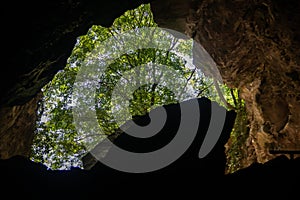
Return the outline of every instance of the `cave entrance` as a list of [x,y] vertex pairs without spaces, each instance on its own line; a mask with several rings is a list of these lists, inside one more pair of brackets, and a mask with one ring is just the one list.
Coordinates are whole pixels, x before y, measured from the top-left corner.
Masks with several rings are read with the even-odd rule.
[[[137,8],[126,12],[116,20],[110,28],[103,27],[95,25],[90,28],[87,34],[79,37],[65,68],[57,73],[51,82],[42,89],[43,97],[39,105],[38,114],[38,120],[36,124],[36,132],[32,148],[31,160],[42,163],[51,169],[65,170],[74,167],[83,168],[82,158],[96,142],[116,132],[120,124],[134,116],[144,115],[152,109],[158,106],[175,103],[185,100],[204,96],[228,109],[237,108],[241,110],[244,103],[239,99],[237,90],[228,88],[225,84],[216,82],[213,78],[206,76],[204,72],[198,70],[193,64],[193,41],[189,39],[179,39],[167,32],[154,39],[162,43],[167,42],[168,49],[141,48],[135,51],[129,50],[104,66],[105,70],[95,76],[95,71],[87,75],[97,78],[92,80],[78,81],[78,72],[90,62],[98,61],[99,55],[95,51],[105,54],[98,45],[113,38],[118,43],[125,42],[120,39],[119,35],[127,31],[140,29],[146,27],[157,27],[152,15],[149,4],[144,4]],[[88,89],[93,80],[97,82],[95,97],[88,100],[94,102],[93,110],[96,114],[98,124],[103,130],[102,134],[94,133],[92,129],[84,135],[78,134],[74,120],[73,109],[76,103],[73,94],[74,84],[81,84],[80,87]],[[125,83],[135,84],[139,86],[132,91],[125,87]],[[124,102],[128,102],[128,112],[120,112]],[[121,82],[118,92],[120,96],[113,99],[117,84]],[[162,73],[162,66],[169,66],[168,70],[174,73]],[[118,48],[112,45],[106,47],[117,53]],[[114,114],[118,113],[119,121],[116,122]],[[130,41],[134,47],[137,41]],[[233,129],[241,134],[243,130]],[[148,66],[147,70],[138,66]],[[134,73],[134,76],[129,76],[128,72]],[[112,105],[113,100],[118,104]],[[153,81],[148,83],[145,79]],[[173,78],[173,82],[167,81]],[[236,144],[234,140],[230,142]],[[158,80],[167,80],[161,82]]]

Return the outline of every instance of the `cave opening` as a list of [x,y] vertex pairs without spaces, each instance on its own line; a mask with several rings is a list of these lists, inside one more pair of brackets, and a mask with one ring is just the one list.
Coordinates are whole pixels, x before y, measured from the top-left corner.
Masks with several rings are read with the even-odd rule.
[[[120,35],[139,28],[148,27],[157,27],[150,9],[150,4],[143,4],[137,8],[126,12],[114,21],[113,25],[109,28],[93,25],[86,34],[79,37],[64,69],[59,71],[49,83],[42,88],[43,97],[39,103],[38,114],[34,140],[30,157],[34,162],[42,163],[50,169],[57,170],[65,170],[74,167],[85,168],[82,160],[91,148],[95,146],[98,141],[117,132],[120,125],[131,119],[131,116],[140,116],[146,114],[155,107],[184,101],[193,98],[206,97],[216,102],[228,110],[233,109],[237,111],[238,115],[231,137],[226,145],[227,163],[226,173],[230,173],[242,168],[240,164],[243,157],[242,146],[246,140],[248,131],[245,107],[243,100],[239,96],[239,91],[228,87],[221,81],[217,83],[203,72],[203,68],[195,68],[193,58],[193,39],[180,39],[167,32],[160,37],[160,42],[165,40],[170,42],[166,50],[150,48],[139,49],[135,51],[130,50],[109,64],[102,76],[97,77],[98,83],[95,104],[95,110],[99,125],[102,129],[103,133],[78,134],[74,121],[72,110],[74,103],[73,89],[79,70],[86,67],[87,59],[95,60],[100,52],[98,45],[112,38],[116,38]],[[118,90],[121,95],[121,103],[128,98],[130,115],[124,112],[116,113],[120,109],[120,105],[113,107],[111,104],[113,91],[122,78],[126,79],[126,73],[136,67],[148,65],[152,65],[146,70],[141,68],[129,77],[131,83],[140,84],[141,78],[150,80],[159,79],[165,80],[170,79],[174,82],[162,81],[158,84],[149,83],[140,85],[134,91]],[[158,73],[162,65],[171,67],[174,74],[168,77],[166,71]],[[179,84],[182,91],[169,86]],[[87,81],[81,87],[91,87]],[[111,51],[116,51],[116,47],[110,46]],[[113,114],[119,116],[117,123]],[[212,58],[205,58],[202,54],[202,59],[208,60]],[[179,76],[184,77],[180,82]],[[129,84],[128,80],[122,84]],[[172,36],[172,39],[165,39]],[[212,70],[215,66],[211,65]],[[114,108],[116,112],[112,113]]]
[[[99,190],[112,194],[132,191],[132,185],[149,195],[149,187],[156,198],[162,193],[186,192],[198,195],[201,187],[201,195],[206,192],[212,195],[209,189],[216,189],[214,193],[240,197],[227,191],[239,191],[255,198],[259,196],[286,198],[298,189],[299,169],[299,122],[300,99],[299,82],[300,72],[299,55],[299,15],[300,5],[298,0],[282,1],[214,1],[175,0],[155,1],[141,0],[132,2],[120,0],[103,2],[97,1],[63,0],[59,2],[50,1],[40,2],[31,1],[7,3],[3,19],[3,32],[5,40],[3,65],[5,70],[1,73],[0,126],[0,171],[3,185],[2,190],[4,196],[38,199],[48,197],[54,200],[60,192],[67,199],[85,199],[89,196],[99,195]],[[227,163],[226,176],[221,175],[213,179],[215,170],[194,170],[192,165],[171,172],[167,170],[157,176],[141,175],[141,179],[110,171],[96,164],[94,170],[81,170],[81,158],[87,151],[75,142],[81,140],[73,130],[74,126],[70,109],[75,103],[67,101],[69,97],[62,91],[69,91],[74,81],[69,78],[79,72],[75,67],[68,67],[56,74],[58,70],[70,63],[76,63],[77,57],[72,61],[69,57],[76,48],[74,44],[78,36],[82,35],[77,41],[85,50],[77,47],[77,56],[82,57],[93,48],[94,42],[88,38],[100,39],[96,33],[105,31],[93,24],[100,24],[109,28],[115,19],[126,10],[133,8],[141,3],[150,1],[155,21],[160,28],[169,28],[184,33],[203,46],[217,64],[223,79],[231,87],[225,88],[223,101],[216,100],[222,105],[226,104],[225,100],[238,111],[236,123],[226,146]],[[177,102],[175,93],[164,85],[154,84],[144,84],[133,92],[128,109],[135,115],[132,119],[139,119],[139,115],[155,107],[155,103]],[[161,59],[169,64],[182,63],[182,60],[166,50],[157,52],[148,48],[136,52],[132,51],[126,52],[134,61],[137,54],[162,56],[169,59]],[[98,87],[99,99],[104,99],[93,106],[98,115],[105,116],[107,110],[101,110],[107,101],[103,87]],[[107,80],[118,79],[117,66],[112,64],[106,73],[113,76],[102,76]],[[45,94],[39,104],[37,121],[36,110],[41,94],[37,94],[44,85],[50,81],[41,91]],[[189,78],[193,71],[184,71],[179,66],[178,73]],[[39,153],[32,155],[35,150],[31,148],[33,136],[41,137],[33,142]],[[53,135],[41,134],[45,129],[52,129]],[[140,99],[147,91],[154,91],[144,100]],[[119,63],[128,58],[124,56],[114,62]],[[55,103],[46,105],[46,97]],[[119,92],[124,88],[126,84],[119,84]],[[114,112],[120,110],[123,104],[115,107]],[[150,184],[144,187],[151,180],[156,183],[154,187]],[[126,99],[118,98],[119,102],[123,100],[126,106]],[[54,162],[48,152],[53,153]],[[60,170],[46,170],[45,164],[50,169]],[[124,69],[131,65],[122,65]],[[77,93],[82,90],[77,86]],[[178,180],[179,173],[183,179]],[[122,32],[121,28],[115,36]],[[69,135],[73,140],[68,140]],[[142,102],[148,106],[138,103]]]

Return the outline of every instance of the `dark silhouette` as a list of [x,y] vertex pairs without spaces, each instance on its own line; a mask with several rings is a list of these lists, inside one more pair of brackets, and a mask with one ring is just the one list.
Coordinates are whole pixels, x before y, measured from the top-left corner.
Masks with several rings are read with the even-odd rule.
[[[98,162],[89,170],[83,170],[75,168],[69,171],[57,171],[47,170],[45,166],[32,162],[26,158],[20,157],[14,157],[8,160],[1,160],[1,180],[5,184],[4,191],[15,190],[22,191],[19,193],[9,193],[17,196],[21,194],[24,197],[40,199],[47,197],[65,196],[75,198],[86,198],[91,196],[110,193],[116,191],[135,191],[146,192],[150,190],[155,194],[159,192],[169,193],[178,191],[193,190],[198,190],[200,185],[206,185],[210,187],[209,181],[213,183],[222,178],[224,174],[226,159],[224,145],[228,140],[235,118],[235,111],[228,111],[223,131],[217,143],[210,153],[203,159],[198,159],[198,154],[210,122],[211,106],[211,101],[206,98],[199,98],[198,101],[200,109],[200,119],[198,132],[192,144],[184,154],[177,160],[168,166],[162,169],[153,172],[137,174],[122,172],[112,169],[99,162]],[[126,134],[122,134],[113,142],[117,145],[130,151],[141,152],[148,152],[162,147],[170,141],[175,135],[180,123],[181,114],[179,104],[173,104],[165,106],[168,116],[165,125],[161,131],[153,137],[145,139],[138,139]],[[140,125],[147,125],[150,121],[149,115],[134,118],[135,122]]]
[[[216,103],[204,98],[198,99],[201,114],[200,127],[196,137],[189,149],[177,160],[168,166],[159,170],[147,173],[141,173],[137,174],[122,172],[112,169],[98,162],[89,170],[84,170],[76,168],[66,171],[58,171],[48,170],[44,165],[32,162],[27,158],[16,156],[6,160],[0,160],[1,193],[3,197],[9,195],[10,200],[22,197],[24,199],[79,199],[112,198],[120,196],[134,198],[143,198],[147,197],[155,198],[164,196],[185,195],[186,198],[191,198],[195,195],[198,197],[208,197],[212,198],[221,196],[234,198],[240,192],[248,192],[253,189],[247,196],[257,197],[257,190],[263,196],[270,197],[287,196],[297,189],[298,184],[300,161],[299,159],[290,160],[283,156],[275,159],[264,164],[255,164],[245,169],[239,171],[231,175],[224,175],[225,165],[225,156],[224,145],[227,141],[231,132],[235,118],[235,111],[227,111],[226,121],[221,136],[213,149],[206,157],[199,159],[198,154],[210,121],[211,103]],[[165,106],[169,117],[164,128],[156,135],[145,140],[139,140],[125,134],[121,134],[114,142],[118,146],[132,151],[143,152],[160,148],[172,138],[178,127],[180,115],[180,110],[178,104],[174,104]],[[137,124],[145,125],[150,122],[147,115],[133,119]],[[275,191],[269,191],[269,189],[275,189]]]

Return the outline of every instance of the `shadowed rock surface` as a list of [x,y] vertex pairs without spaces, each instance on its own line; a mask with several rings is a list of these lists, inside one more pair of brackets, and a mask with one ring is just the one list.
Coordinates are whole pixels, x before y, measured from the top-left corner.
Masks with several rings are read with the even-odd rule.
[[[151,152],[160,149],[173,140],[177,133],[181,122],[182,112],[181,110],[184,105],[191,105],[191,102],[196,102],[199,106],[200,119],[196,128],[199,126],[196,136],[191,145],[183,155],[166,167],[153,172],[143,173],[130,173],[118,171],[108,167],[100,162],[94,163],[89,170],[73,169],[69,171],[47,171],[45,167],[39,164],[31,162],[23,157],[15,157],[11,159],[1,161],[0,169],[4,182],[13,183],[17,183],[12,189],[18,188],[29,195],[41,195],[51,192],[53,195],[62,193],[66,195],[73,195],[76,197],[87,195],[84,191],[91,190],[91,194],[118,191],[127,192],[132,190],[138,192],[146,192],[150,190],[158,194],[158,192],[170,193],[177,192],[181,193],[188,189],[197,191],[199,186],[203,187],[203,190],[211,184],[216,184],[221,186],[219,181],[223,179],[224,175],[226,161],[225,148],[224,146],[229,138],[231,130],[233,126],[236,114],[234,111],[227,111],[224,121],[224,126],[221,134],[210,152],[205,157],[200,159],[198,155],[211,122],[212,105],[216,107],[218,111],[226,109],[206,98],[186,100],[180,104],[170,104],[162,107],[166,110],[167,116],[167,121],[159,132],[155,135],[149,138],[138,138],[130,136],[126,132],[122,133],[113,141],[115,145],[131,152]],[[144,126],[150,123],[149,115],[135,117],[134,120],[138,125]],[[189,127],[184,134],[191,134]],[[106,156],[109,156],[110,152],[109,150]],[[155,112],[156,108],[149,113]],[[30,190],[31,186],[35,189]],[[9,187],[10,183],[5,186]],[[159,157],[156,159],[164,159]]]
[[[198,103],[199,107],[200,121],[197,121],[194,125],[197,133],[191,145],[187,150],[180,158],[178,162],[182,164],[183,169],[186,167],[184,163],[196,163],[192,166],[195,170],[208,169],[214,169],[216,175],[223,175],[225,171],[226,158],[224,146],[228,140],[235,120],[236,114],[234,111],[227,111],[222,107],[206,98],[197,98],[184,101],[179,104],[171,104],[156,108],[146,115],[134,117],[134,119],[127,122],[123,125],[130,133],[133,127],[132,123],[135,123],[139,126],[145,126],[151,123],[149,114],[156,112],[158,109],[163,108],[166,110],[167,117],[164,125],[158,133],[151,137],[145,138],[140,138],[134,137],[121,130],[117,131],[119,136],[117,136],[112,142],[119,147],[130,152],[144,153],[159,150],[170,143],[178,133],[182,118],[186,118],[188,120],[192,120],[191,116],[182,115],[182,106],[192,105],[192,101]],[[206,137],[212,117],[212,108],[214,105],[214,111],[216,115],[222,115],[218,111],[226,112],[224,118],[224,122],[223,130],[219,138],[217,138],[216,144],[210,153],[198,163],[199,159],[198,158],[199,151],[205,137]],[[86,169],[90,169],[95,163],[95,161],[89,152],[83,159],[83,164]],[[95,152],[96,155],[99,150],[103,151],[106,146],[101,147],[102,143],[100,143],[90,152]],[[184,134],[190,134],[193,128],[189,127]],[[218,133],[210,132],[213,134],[218,135]],[[177,173],[175,169],[173,173]],[[176,167],[178,170],[178,163]]]
[[244,151],[243,167],[249,166],[253,161],[263,163],[278,156],[269,153],[269,148],[292,149],[300,149],[300,117],[299,113],[300,107],[300,56],[300,1],[294,0],[285,1],[281,0],[276,1],[266,0],[225,1],[213,0],[167,0],[162,2],[154,0],[152,7],[155,19],[160,27],[171,28],[186,34],[202,45],[216,63],[221,74],[223,81],[231,87],[238,88],[241,92],[240,97],[245,100],[250,131],[249,136],[244,145]]
[[27,158],[16,156],[6,160],[0,160],[1,194],[4,196],[8,195],[10,199],[17,199],[21,198],[28,199],[85,199],[122,197],[126,198],[165,197],[171,197],[182,195],[187,198],[221,198],[240,199],[245,196],[248,198],[273,198],[292,199],[296,198],[299,185],[300,172],[299,174],[300,159],[290,160],[286,156],[281,156],[274,159],[263,164],[256,163],[231,175],[209,176],[215,172],[213,170],[203,171],[197,171],[192,167],[195,163],[185,163],[185,168],[180,168],[174,173],[166,171],[152,174],[132,174],[120,173],[112,170],[97,166],[91,170],[83,170],[74,168],[69,171],[55,171],[47,170],[45,166],[31,161]]
[[[135,174],[122,172],[114,170],[98,162],[89,170],[85,170],[74,168],[68,171],[57,171],[49,170],[41,164],[35,163],[21,156],[16,156],[6,160],[0,160],[0,172],[1,182],[6,183],[1,186],[2,195],[9,195],[10,199],[16,199],[21,197],[27,199],[83,199],[106,198],[122,197],[123,198],[144,198],[171,197],[182,195],[186,198],[221,198],[240,199],[245,193],[247,197],[282,198],[287,199],[295,195],[299,185],[300,171],[299,173],[300,159],[291,160],[284,156],[280,156],[263,164],[259,163],[255,163],[248,167],[230,175],[224,175],[225,162],[224,145],[229,136],[235,116],[234,112],[230,111],[227,116],[225,126],[221,136],[213,150],[203,159],[198,159],[198,153],[205,134],[205,130],[209,123],[209,112],[210,102],[206,99],[199,99],[199,103],[201,110],[201,114],[205,115],[200,123],[201,127],[191,147],[176,161],[170,165],[160,170],[147,173]],[[125,134],[121,134],[115,141],[116,144],[128,149],[141,152],[153,147],[153,145],[137,143]],[[165,106],[167,113],[172,114],[171,122],[167,123],[168,130],[176,131],[176,118],[180,112],[178,112],[178,104]],[[148,119],[147,115],[137,119],[136,122],[140,124],[147,124]],[[157,138],[151,138],[158,143],[157,148],[165,139]],[[168,132],[163,138],[169,140],[173,133]],[[175,128],[169,128],[170,124]],[[165,131],[164,128],[159,134]],[[257,182],[258,179],[262,181]]]

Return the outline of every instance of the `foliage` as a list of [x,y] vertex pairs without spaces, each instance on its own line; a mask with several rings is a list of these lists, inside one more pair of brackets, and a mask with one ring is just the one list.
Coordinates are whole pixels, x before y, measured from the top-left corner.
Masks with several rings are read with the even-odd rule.
[[[111,27],[107,28],[95,25],[90,28],[87,34],[79,37],[64,69],[57,74],[52,81],[42,89],[44,96],[40,104],[38,113],[39,117],[36,126],[37,126],[32,151],[31,160],[43,163],[51,169],[68,169],[71,167],[83,167],[80,158],[85,154],[87,150],[84,142],[88,140],[93,141],[93,137],[99,137],[99,135],[88,134],[84,135],[79,135],[76,130],[73,120],[72,109],[74,105],[71,98],[74,82],[78,71],[87,57],[94,56],[93,51],[99,44],[107,39],[125,31],[135,29],[138,27],[156,27],[152,14],[150,10],[150,4],[145,4],[135,9],[127,11],[123,15],[116,19]],[[97,93],[95,109],[97,116],[98,122],[106,135],[112,134],[119,126],[112,116],[112,93],[115,86],[122,77],[123,74],[129,70],[134,70],[138,66],[149,63],[158,63],[169,66],[185,77],[186,84],[191,84],[196,92],[193,97],[205,96],[218,102],[225,107],[229,105],[237,105],[236,99],[232,97],[233,91],[224,85],[216,87],[215,83],[210,79],[204,76],[197,76],[194,69],[187,67],[186,60],[177,56],[172,50],[182,40],[174,39],[168,51],[153,49],[140,49],[134,52],[124,54],[106,67],[106,71],[98,80],[101,86],[97,87]],[[132,116],[144,114],[156,106],[174,103],[179,101],[171,90],[161,85],[153,84],[141,85],[132,95],[130,102],[129,109]],[[180,52],[191,56],[192,46],[192,41],[187,41],[181,45]],[[224,95],[223,100],[217,90],[222,90]],[[129,120],[125,116],[124,121]],[[135,80],[138,81],[142,75]],[[144,73],[142,70],[137,73]],[[127,94],[123,94],[125,99]]]
[[228,147],[226,150],[227,160],[226,169],[226,173],[232,173],[242,168],[242,165],[243,161],[246,157],[246,148],[245,150],[246,145],[246,141],[249,135],[248,121],[246,109],[244,101],[240,98],[239,97],[239,91],[237,90],[230,89],[233,98],[232,99],[234,102],[237,114],[234,126],[228,143]]

